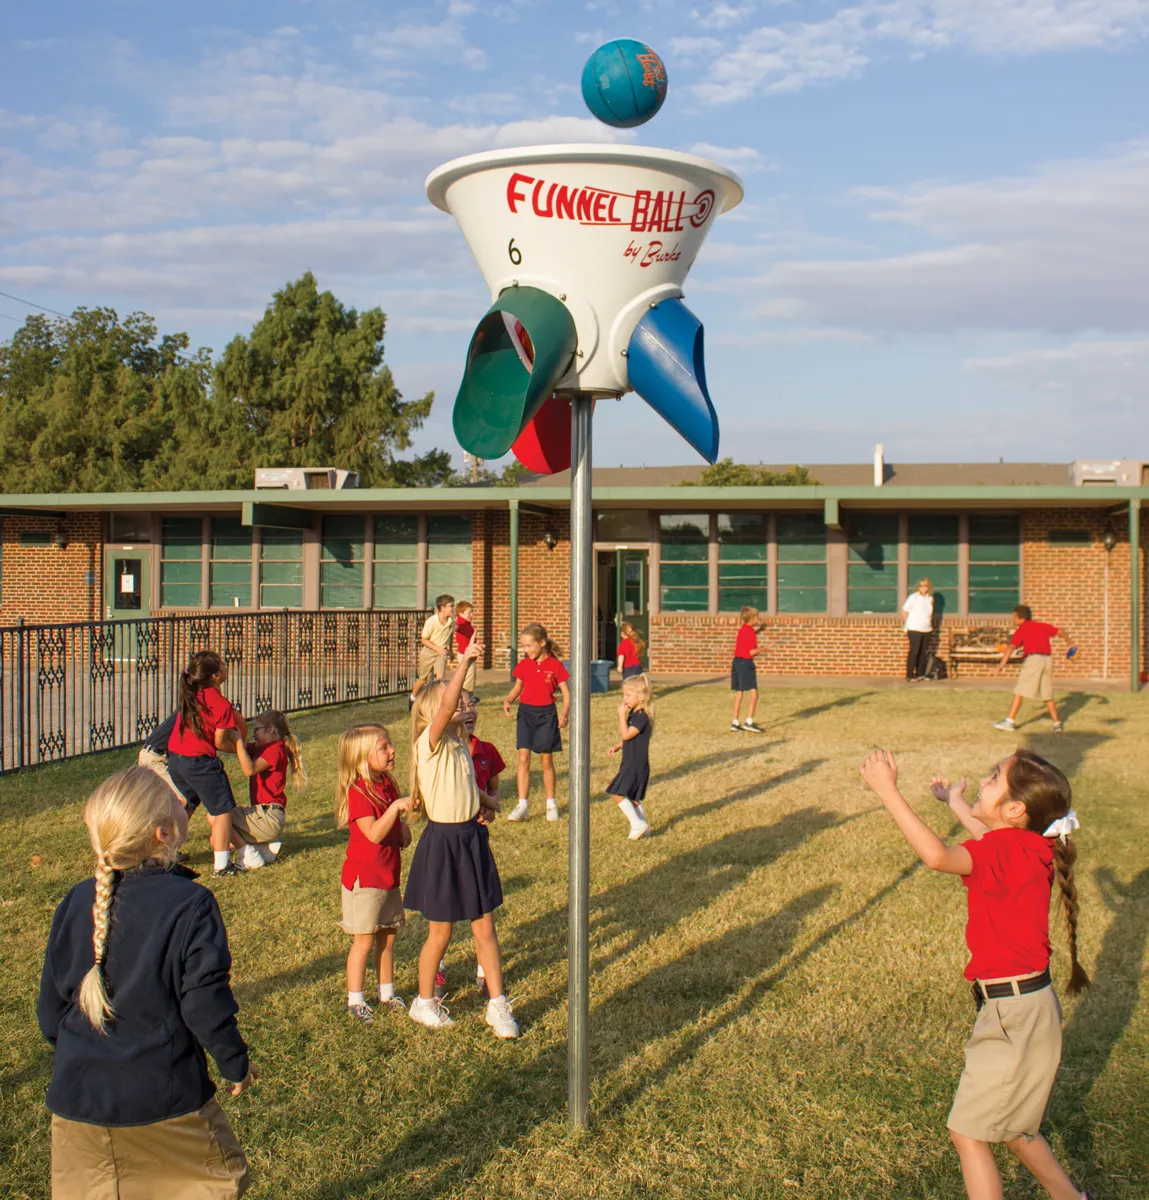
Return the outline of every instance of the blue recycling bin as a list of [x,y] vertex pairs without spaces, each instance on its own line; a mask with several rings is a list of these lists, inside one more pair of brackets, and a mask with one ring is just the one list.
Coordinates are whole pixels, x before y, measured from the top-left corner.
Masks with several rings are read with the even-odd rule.
[[[590,693],[608,693],[610,686],[610,674],[613,664],[611,660],[592,660],[590,666]],[[563,660],[563,664],[569,674],[572,668],[570,660]]]

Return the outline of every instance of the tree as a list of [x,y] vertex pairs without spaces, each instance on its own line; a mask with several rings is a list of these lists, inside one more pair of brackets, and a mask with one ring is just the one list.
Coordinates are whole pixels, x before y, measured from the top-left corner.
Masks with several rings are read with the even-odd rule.
[[808,469],[803,466],[794,466],[783,472],[777,472],[766,468],[734,463],[733,459],[728,457],[704,469],[698,481],[684,481],[678,486],[741,487],[802,486],[817,485],[819,481],[810,477]]
[[216,409],[222,413],[233,400],[238,418],[233,441],[237,459],[249,467],[338,465],[358,472],[363,487],[393,486],[405,479],[434,478],[442,469],[438,451],[397,469],[396,452],[410,448],[412,433],[420,428],[432,408],[433,392],[416,401],[404,402],[383,359],[384,314],[377,308],[360,313],[345,307],[329,292],[319,292],[314,276],[309,272],[277,293],[249,337],[236,337],[227,347],[213,374]]

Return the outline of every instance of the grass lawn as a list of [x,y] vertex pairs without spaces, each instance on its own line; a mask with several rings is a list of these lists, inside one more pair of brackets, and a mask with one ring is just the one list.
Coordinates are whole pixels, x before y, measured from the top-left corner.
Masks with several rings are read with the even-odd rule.
[[[922,688],[866,691],[819,687],[765,690],[758,714],[765,736],[728,733],[728,692],[717,686],[667,688],[660,697],[647,808],[657,836],[631,844],[624,820],[601,795],[592,803],[592,1130],[576,1137],[566,1131],[566,825],[543,821],[540,783],[527,824],[496,823],[491,838],[508,898],[498,917],[508,983],[525,1036],[499,1043],[483,1022],[468,942],[458,937],[448,959],[457,1029],[434,1034],[393,1013],[364,1029],[344,1016],[346,938],[336,927],[343,844],[331,821],[337,733],[357,719],[383,719],[400,749],[399,779],[406,779],[408,720],[402,700],[322,712],[297,719],[313,786],[291,797],[284,861],[245,878],[212,882],[229,927],[241,1024],[263,1078],[254,1090],[224,1104],[253,1165],[252,1197],[385,1198],[963,1197],[944,1125],[974,1010],[963,970],[964,893],[959,881],[923,870],[857,775],[857,762],[877,744],[899,752],[905,792],[941,833],[955,825],[925,790],[933,771],[974,778],[1019,741],[1047,754],[1070,774],[1081,819],[1082,956],[1097,985],[1079,1001],[1065,1001],[1065,1050],[1046,1131],[1079,1183],[1100,1198],[1149,1198],[1149,1006],[1140,992],[1149,933],[1149,708],[1144,697],[1076,693],[1066,702],[1067,732],[1056,737],[1030,704],[1016,739],[990,729],[1007,704],[1003,693]],[[96,781],[134,757],[120,752],[0,779],[0,1189],[6,1197],[47,1197],[48,1115],[42,1104],[52,1059],[33,1016],[42,952],[53,908],[71,884],[92,872],[81,803]],[[606,785],[618,694],[594,697],[594,785]],[[423,921],[413,915],[399,941],[396,982],[405,998],[412,994]],[[487,688],[478,730],[513,761],[514,729]],[[205,821],[192,821],[192,867],[210,872]],[[1029,1179],[1005,1162],[1009,1197],[1039,1195]],[[1055,983],[1066,979],[1063,925],[1054,912]]]

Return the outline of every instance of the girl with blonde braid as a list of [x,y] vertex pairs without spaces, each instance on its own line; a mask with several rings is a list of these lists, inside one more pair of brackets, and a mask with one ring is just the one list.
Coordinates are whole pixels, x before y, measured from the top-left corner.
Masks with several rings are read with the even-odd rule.
[[81,1200],[114,1195],[120,1200],[148,1200],[161,1194],[223,1200],[243,1195],[249,1181],[247,1161],[214,1095],[216,1089],[206,1071],[206,1049],[236,1097],[256,1078],[235,1020],[238,1007],[228,984],[231,961],[222,917],[212,892],[194,882],[195,874],[176,864],[177,850],[187,834],[188,817],[172,789],[151,770],[134,765],[105,780],[90,797],[83,816],[97,860],[95,877],[74,885],[56,910],[45,955],[37,1012],[41,1030],[56,1052],[46,1101],[51,1113],[52,1200]]
[[965,936],[971,955],[964,975],[971,982],[978,1015],[965,1049],[965,1066],[947,1122],[959,1158],[966,1190],[971,1200],[1002,1200],[1003,1189],[992,1146],[1003,1141],[1053,1200],[1090,1200],[1076,1188],[1039,1132],[1061,1056],[1061,1010],[1051,984],[1049,918],[1052,885],[1056,881],[1065,912],[1071,971],[1066,991],[1075,996],[1091,982],[1078,960],[1077,933],[1078,904],[1074,876],[1076,848],[1067,836],[1078,827],[1068,779],[1055,765],[1024,749],[1001,761],[981,783],[974,806],[964,800],[965,784],[936,778],[930,788],[972,836],[960,845],[946,845],[909,805],[897,787],[897,765],[889,751],[878,750],[863,762],[860,771],[925,866],[963,878],[969,909]]

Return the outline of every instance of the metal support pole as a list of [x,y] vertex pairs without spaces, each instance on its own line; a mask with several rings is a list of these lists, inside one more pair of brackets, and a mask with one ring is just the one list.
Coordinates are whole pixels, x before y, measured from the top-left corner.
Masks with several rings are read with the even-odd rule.
[[1140,690],[1141,638],[1140,610],[1141,606],[1140,588],[1141,580],[1140,530],[1141,518],[1141,499],[1130,499],[1129,504],[1129,517],[1131,608],[1130,614],[1131,620],[1131,690],[1135,692]]
[[590,708],[592,569],[591,477],[593,400],[588,393],[576,393],[571,397],[572,425],[570,524],[571,549],[570,591],[571,597],[571,689],[569,791],[569,857],[568,1108],[570,1125],[580,1130],[587,1126],[589,1098],[588,1040],[589,994],[589,949],[588,942],[589,892]]
[[510,578],[509,617],[510,628],[509,639],[509,663],[508,670],[513,672],[516,665],[519,634],[518,597],[519,539],[519,501],[513,498],[509,503],[509,574]]

